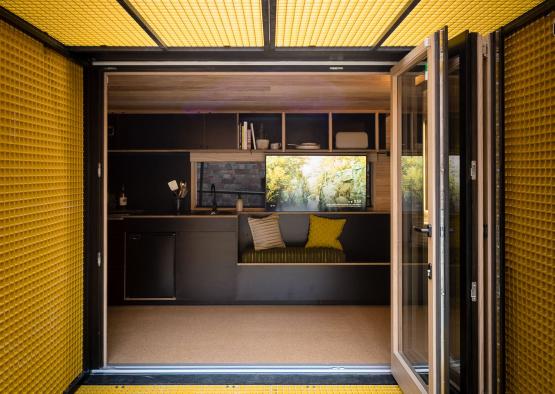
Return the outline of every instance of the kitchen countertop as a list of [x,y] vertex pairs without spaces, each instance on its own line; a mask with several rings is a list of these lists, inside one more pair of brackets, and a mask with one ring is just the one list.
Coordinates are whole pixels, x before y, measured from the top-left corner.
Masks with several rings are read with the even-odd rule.
[[176,219],[199,218],[238,218],[238,214],[234,211],[220,211],[216,214],[212,215],[207,211],[191,211],[178,214],[173,212],[163,211],[148,211],[131,210],[127,211],[113,211],[108,213],[108,220],[136,219],[149,218],[163,218]]

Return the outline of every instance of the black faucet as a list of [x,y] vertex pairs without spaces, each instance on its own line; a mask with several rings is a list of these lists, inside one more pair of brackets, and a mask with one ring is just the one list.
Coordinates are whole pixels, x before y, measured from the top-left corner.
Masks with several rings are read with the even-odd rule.
[[212,203],[212,208],[210,214],[215,215],[213,214],[217,214],[217,209],[216,192],[216,188],[214,184],[211,184]]

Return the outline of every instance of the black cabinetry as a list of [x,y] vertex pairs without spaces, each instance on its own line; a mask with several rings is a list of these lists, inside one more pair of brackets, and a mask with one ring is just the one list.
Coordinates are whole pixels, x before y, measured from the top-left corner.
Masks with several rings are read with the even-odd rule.
[[235,293],[235,275],[237,259],[237,233],[233,231],[197,231],[179,233],[178,242],[178,250],[180,258],[177,267],[178,288],[177,299],[185,301],[203,303],[219,303],[233,300]]
[[175,299],[175,249],[176,233],[158,233],[130,232],[126,236],[124,271],[125,269],[125,299]]
[[234,299],[236,289],[235,272],[237,265],[237,217],[222,218],[176,217],[128,217],[120,218],[116,216],[109,219],[108,234],[109,238],[108,259],[108,297],[110,305],[145,303],[177,303],[202,304],[225,303]]
[[328,143],[329,121],[327,113],[314,113],[312,114],[286,114],[286,143],[296,145],[309,142],[318,143],[321,149],[328,149]]
[[237,118],[236,114],[219,114],[211,113],[204,115],[205,123],[203,139],[203,149],[237,149]]
[[110,150],[127,150],[131,149],[154,150],[171,150],[179,149],[183,150],[198,149],[237,149],[237,115],[233,113],[208,113],[206,114],[111,114],[109,118],[108,139],[108,146]]

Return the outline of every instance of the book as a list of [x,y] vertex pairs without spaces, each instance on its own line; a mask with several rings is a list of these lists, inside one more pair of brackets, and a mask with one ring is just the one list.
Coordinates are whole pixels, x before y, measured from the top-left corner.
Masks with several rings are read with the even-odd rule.
[[249,127],[247,122],[245,122],[247,131],[247,139],[246,137],[247,143],[247,149],[251,149],[252,145],[252,140],[251,131]]
[[252,122],[250,127],[252,143],[252,147],[255,151],[257,149],[256,140],[254,130],[254,126]]
[[242,138],[242,149],[244,150],[248,150],[248,142],[247,138],[248,134],[248,124],[247,122],[243,122],[242,127],[242,134],[241,132]]

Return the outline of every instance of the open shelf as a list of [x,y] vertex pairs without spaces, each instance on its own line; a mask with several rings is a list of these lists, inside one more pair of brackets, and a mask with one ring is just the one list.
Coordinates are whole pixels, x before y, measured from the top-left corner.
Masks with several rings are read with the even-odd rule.
[[[192,151],[229,153],[238,152],[239,123],[246,122],[253,124],[256,138],[260,139],[260,129],[264,129],[264,136],[272,142],[280,142],[283,146],[277,150],[255,150],[259,152],[277,153],[282,152],[292,153],[355,152],[363,152],[384,151],[388,149],[388,137],[387,132],[388,114],[381,112],[365,112],[356,111],[351,113],[346,112],[276,113],[220,113],[154,114],[109,114],[108,143],[110,153],[159,153],[192,152]],[[335,136],[340,131],[362,131],[368,134],[368,149],[335,149]],[[304,142],[314,142],[320,144],[321,150],[295,150],[286,144],[300,144]]]
[[[311,113],[307,114],[285,114],[285,131],[286,151],[291,150],[286,144],[293,144],[297,145],[303,143],[311,142],[320,144],[322,150],[327,150],[329,147],[329,113]],[[316,152],[316,150],[295,150],[298,152]]]
[[249,125],[252,123],[254,127],[255,139],[268,139],[272,143],[282,143],[282,113],[239,113],[239,123],[241,124],[246,121]]
[[366,149],[376,149],[376,122],[377,114],[372,113],[366,114],[332,114],[332,134],[333,148],[336,149],[336,136],[338,132],[363,132],[367,135],[368,141],[368,145]]

